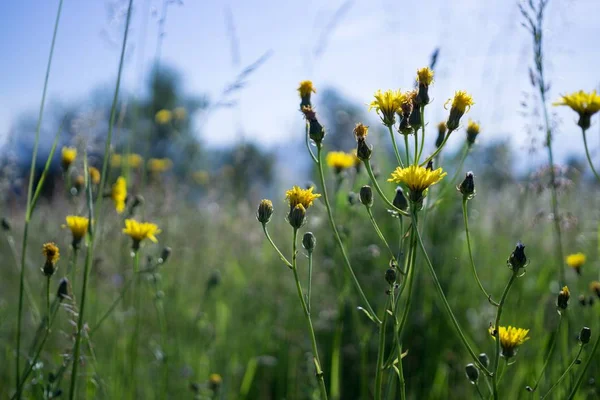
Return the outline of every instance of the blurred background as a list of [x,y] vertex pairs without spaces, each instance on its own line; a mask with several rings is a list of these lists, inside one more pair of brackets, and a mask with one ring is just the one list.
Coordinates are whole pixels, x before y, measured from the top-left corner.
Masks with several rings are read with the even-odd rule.
[[[170,398],[201,397],[212,372],[223,377],[220,398],[313,399],[316,386],[292,279],[266,243],[253,214],[260,198],[272,198],[277,212],[271,225],[273,238],[286,238],[290,233],[284,218],[284,189],[317,179],[304,145],[304,127],[297,90],[299,81],[310,78],[318,89],[312,100],[327,131],[326,149],[349,151],[356,145],[351,131],[357,121],[370,125],[382,180],[393,169],[388,134],[368,105],[377,89],[413,87],[416,68],[434,64],[435,76],[427,118],[426,154],[434,149],[438,123],[448,116],[443,104],[458,90],[467,90],[476,102],[467,116],[481,123],[481,133],[464,166],[458,162],[464,132],[458,132],[445,151],[444,168],[459,175],[473,169],[479,188],[472,213],[476,260],[491,291],[497,294],[503,286],[491,266],[506,273],[505,262],[517,240],[523,240],[531,253],[532,267],[506,313],[507,319],[532,328],[532,338],[523,350],[531,365],[513,374],[506,398],[520,398],[541,364],[553,322],[554,270],[543,271],[553,252],[545,135],[538,93],[531,84],[532,44],[516,1],[316,1],[294,2],[266,1],[134,0],[113,144],[114,153],[136,152],[144,159],[169,159],[165,167],[154,170],[150,164],[132,173],[130,195],[143,194],[146,203],[140,216],[159,224],[163,231],[150,253],[160,254],[162,244],[174,248],[170,264],[158,275],[162,286],[148,285],[148,295],[164,295],[171,340],[166,350],[156,342],[157,322],[150,311],[143,322],[149,333],[142,344],[147,364],[134,378],[122,375],[120,331],[129,327],[130,317],[125,305],[91,343],[100,352],[84,395],[116,399],[129,378],[148,383],[140,391],[141,398],[154,398],[153,384],[161,352],[169,353]],[[59,146],[88,147],[91,165],[101,165],[128,2],[121,0],[65,1],[58,32],[36,168],[41,172],[56,132],[62,124]],[[58,1],[21,0],[4,4],[0,29],[0,77],[0,192],[3,216],[13,223],[6,237],[19,236],[40,97]],[[357,310],[357,296],[343,272],[322,205],[318,204],[306,228],[317,235],[314,318],[333,399],[370,398],[376,339],[372,328]],[[569,275],[574,297],[587,292],[590,279],[597,279],[597,187],[587,165],[575,113],[566,108],[550,107],[559,177],[565,252],[585,251],[591,261],[583,276]],[[422,296],[416,303],[407,337],[413,338],[405,368],[410,398],[472,398],[475,394],[463,375],[467,357],[440,313],[427,274],[418,276]],[[555,0],[545,10],[544,55],[550,102],[567,92],[600,88],[598,43],[600,4],[597,0]],[[462,279],[456,265],[466,265],[461,209],[449,182],[439,190],[450,194],[424,228],[442,280],[459,318],[482,351],[492,349],[486,329],[494,311],[485,301],[473,303],[476,287]],[[383,307],[382,287],[387,258],[361,209],[350,196],[369,180],[363,171],[352,171],[334,196],[336,213],[361,281],[375,304]],[[36,222],[31,249],[50,239],[68,246],[68,236],[59,228],[66,215],[82,207],[83,199],[70,190],[55,156]],[[109,238],[119,236],[121,222],[116,216],[108,226],[94,270],[92,318],[102,313],[118,293],[127,274],[129,249],[125,240],[115,252]],[[0,344],[4,347],[0,363],[8,362],[13,338],[16,271],[8,261],[0,289]],[[58,365],[68,334],[53,339],[37,371],[39,384]],[[392,243],[398,238],[397,224],[380,204],[376,214]],[[588,134],[592,159],[599,162],[600,126],[596,118]],[[574,337],[584,320],[600,329],[596,315],[586,306],[572,322]],[[0,394],[10,393],[10,371],[0,371]],[[599,398],[598,382],[588,382],[582,398]],[[11,260],[10,240],[0,244],[0,255]],[[33,294],[45,284],[31,279]],[[32,310],[27,322],[35,327],[36,315]],[[119,175],[113,169],[109,184]],[[39,268],[31,262],[33,277]]]

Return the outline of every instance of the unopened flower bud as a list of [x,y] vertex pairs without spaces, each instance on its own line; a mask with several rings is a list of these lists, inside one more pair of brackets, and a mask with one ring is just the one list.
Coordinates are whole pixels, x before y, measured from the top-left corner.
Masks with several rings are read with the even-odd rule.
[[11,226],[7,218],[6,217],[2,217],[1,222],[2,229],[6,232],[10,231],[11,230]]
[[527,258],[524,251],[525,246],[519,241],[516,246],[515,249],[508,259],[509,268],[516,272],[520,269],[525,267],[527,264]]
[[570,292],[567,286],[564,286],[560,292],[559,293],[557,299],[557,306],[559,309],[566,310],[567,308],[570,297]]
[[458,191],[462,194],[464,198],[470,199],[474,197],[476,192],[475,189],[474,180],[474,176],[472,171],[468,171],[466,175],[464,180],[462,182],[457,188]]
[[446,133],[447,129],[446,124],[445,122],[442,122],[438,124],[438,136],[436,140],[435,145],[439,148],[442,144],[444,140]]
[[367,207],[371,207],[373,204],[373,193],[371,187],[367,185],[364,186],[360,188],[360,199],[361,203]]
[[358,138],[357,141],[357,158],[361,160],[362,161],[366,161],[370,159],[371,157],[372,152],[372,148],[367,144],[365,139],[363,138]]
[[172,248],[167,246],[163,248],[159,261],[162,264],[166,262],[170,256],[172,252]]
[[301,204],[297,204],[290,212],[288,218],[288,222],[293,228],[298,229],[304,224],[306,215],[306,211],[305,207]]
[[396,281],[397,277],[397,272],[395,268],[390,267],[390,268],[387,269],[385,275],[385,279],[389,285],[393,285]]
[[65,299],[70,298],[69,291],[69,283],[67,278],[63,277],[59,282],[58,290],[57,293],[57,297],[59,301],[63,301]]
[[365,139],[368,134],[368,129],[369,127],[364,125],[361,123],[357,123],[355,127],[353,132],[357,140],[361,139]]
[[426,170],[432,171],[433,169],[433,160],[429,160],[426,166]]
[[487,368],[488,367],[490,362],[489,358],[486,353],[480,353],[478,357],[479,360],[482,365]]
[[399,185],[396,189],[396,193],[394,198],[393,201],[393,205],[397,208],[404,211],[408,209],[408,201],[405,196],[401,187]]
[[478,380],[479,376],[479,371],[475,365],[471,363],[470,363],[465,366],[466,375],[467,377],[472,384],[476,384]]
[[600,282],[596,281],[594,281],[590,283],[590,290],[593,292],[600,298]]
[[415,130],[416,130],[420,129],[421,125],[421,104],[417,96],[413,97],[413,109],[410,115],[409,120],[409,125]]
[[316,239],[313,233],[311,232],[306,232],[303,236],[302,243],[303,247],[310,253],[313,251],[316,245]]
[[476,139],[480,132],[480,126],[477,122],[470,120],[469,120],[466,131],[467,135],[467,143],[470,148],[473,144],[474,144]]
[[579,340],[582,345],[588,344],[590,340],[591,336],[591,331],[589,327],[583,327],[579,335]]
[[271,200],[265,199],[263,199],[259,204],[258,209],[256,214],[257,220],[263,224],[267,224],[269,222],[274,211],[273,206]]

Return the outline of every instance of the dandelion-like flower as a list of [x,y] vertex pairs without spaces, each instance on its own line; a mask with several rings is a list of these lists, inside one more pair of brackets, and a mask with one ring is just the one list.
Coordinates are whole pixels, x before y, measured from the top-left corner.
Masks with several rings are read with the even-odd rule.
[[420,104],[425,105],[429,103],[430,99],[428,93],[428,89],[433,81],[434,74],[432,70],[428,67],[424,67],[417,70],[418,94],[418,99]]
[[589,128],[591,123],[590,121],[592,116],[600,110],[600,95],[597,94],[596,90],[588,93],[582,90],[565,95],[561,95],[561,99],[553,104],[555,106],[567,106],[579,114],[580,120],[579,118],[578,125],[585,130]]
[[356,139],[365,139],[367,136],[369,127],[361,123],[357,123],[353,131],[354,134]]
[[379,115],[384,125],[390,127],[394,125],[396,120],[394,115],[401,110],[402,94],[399,90],[388,90],[384,92],[379,90],[374,94],[375,100],[370,103],[369,107],[369,111],[374,109]]
[[559,293],[557,297],[557,306],[559,309],[566,310],[568,306],[568,304],[570,297],[570,292],[567,286],[564,286]]
[[301,204],[306,210],[312,205],[314,200],[322,196],[321,194],[313,193],[314,186],[307,189],[303,189],[297,186],[293,186],[290,190],[286,191],[286,198],[288,201],[291,210],[295,208],[297,204]]
[[417,165],[411,165],[405,168],[398,167],[392,172],[391,176],[388,180],[388,182],[393,182],[397,184],[405,184],[410,190],[410,199],[414,202],[418,202],[422,200],[423,192],[431,186],[437,183],[448,174],[440,168],[434,170],[430,170],[424,167]]
[[566,257],[566,262],[568,266],[572,268],[579,274],[581,274],[581,267],[585,264],[586,260],[586,255],[580,252],[579,252],[577,253],[571,254]]
[[42,249],[42,253],[46,259],[45,263],[41,271],[48,277],[52,276],[55,272],[57,268],[56,269],[56,264],[60,257],[59,249],[56,244],[52,242],[48,242],[43,245]]
[[528,335],[529,329],[518,328],[510,326],[506,327],[500,326],[497,333],[493,326],[490,326],[489,331],[495,341],[498,335],[500,339],[500,344],[502,351],[501,353],[503,357],[507,358],[513,357],[516,353],[519,346],[529,339]]
[[96,185],[100,183],[101,178],[101,174],[99,170],[97,168],[93,167],[89,167],[88,169],[89,175],[90,178],[92,183]]
[[72,164],[75,160],[77,156],[77,149],[74,147],[63,147],[61,151],[61,165],[64,171],[66,171]]
[[453,99],[449,99],[444,106],[446,107],[448,103],[451,103],[450,115],[446,123],[448,130],[451,132],[457,129],[460,123],[460,120],[463,115],[470,110],[470,107],[475,104],[471,96],[465,91],[459,91],[461,90],[455,92]]
[[116,211],[120,214],[124,211],[127,197],[127,185],[126,181],[124,177],[119,177],[115,183],[112,187],[111,197],[114,203]]
[[165,125],[171,122],[172,118],[172,113],[170,110],[162,109],[155,114],[155,122],[160,125]]
[[413,133],[413,128],[412,124],[414,123],[416,127],[420,126],[420,113],[419,104],[417,98],[418,94],[417,91],[411,90],[401,94],[400,102],[401,106],[398,112],[401,118],[399,129],[400,133],[407,135]]
[[259,204],[256,215],[258,221],[263,224],[267,224],[269,222],[274,211],[273,205],[271,200],[267,199],[263,199]]
[[311,94],[317,92],[311,80],[305,80],[300,82],[298,89],[297,89],[301,98],[301,102],[300,107],[302,110],[302,107],[311,105]]
[[469,120],[467,126],[466,132],[467,134],[467,140],[468,146],[472,146],[475,142],[476,139],[480,132],[480,124],[470,119]]
[[125,219],[125,227],[122,232],[132,238],[133,242],[132,248],[135,250],[139,249],[139,245],[144,239],[148,239],[155,243],[159,242],[158,241],[155,235],[159,234],[161,231],[156,224],[147,222],[139,222],[133,219]]
[[209,387],[214,393],[218,390],[222,383],[222,379],[221,375],[214,373],[209,375]]
[[115,153],[113,153],[110,158],[110,164],[112,168],[118,168],[121,166],[122,162],[122,158],[121,154]]
[[345,169],[355,166],[356,162],[356,157],[352,154],[344,152],[338,151],[329,152],[326,157],[326,162],[328,166],[334,169],[336,174],[341,173]]
[[131,153],[127,155],[127,161],[129,166],[133,168],[139,168],[142,164],[143,166],[143,157],[140,155],[135,153]]
[[[66,226],[70,229],[73,238],[72,243],[73,248],[78,248],[79,245],[82,239],[86,234],[88,230],[89,226],[89,219],[81,216],[70,215],[66,217]],[[62,226],[65,227],[65,225]]]
[[152,158],[148,160],[147,165],[148,169],[151,173],[158,174],[165,172],[172,168],[173,162],[168,158]]

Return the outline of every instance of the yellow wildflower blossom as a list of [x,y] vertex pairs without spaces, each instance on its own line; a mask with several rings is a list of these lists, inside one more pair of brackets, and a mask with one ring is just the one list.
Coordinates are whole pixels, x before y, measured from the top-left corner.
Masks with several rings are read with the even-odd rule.
[[155,243],[158,241],[155,235],[161,233],[161,231],[156,224],[147,222],[139,222],[133,219],[125,219],[125,227],[122,232],[127,235],[131,237],[133,241],[133,249],[137,250],[141,241],[145,239],[148,239]]
[[360,139],[364,139],[368,135],[368,131],[369,127],[361,123],[357,123],[355,127],[353,132],[357,140]]
[[422,84],[428,86],[433,82],[434,74],[434,73],[429,67],[425,67],[417,70],[417,79],[416,77],[417,82],[421,85]]
[[399,167],[394,170],[387,182],[393,182],[399,184],[401,183],[406,185],[412,192],[421,193],[430,186],[437,183],[448,174],[441,169],[431,170],[418,165],[411,165],[411,166],[404,168]]
[[469,146],[473,145],[474,144],[476,139],[480,132],[480,124],[470,119],[469,118],[468,124],[466,129],[467,137],[467,142]]
[[302,204],[305,209],[308,209],[312,205],[314,200],[322,196],[321,194],[313,193],[314,186],[308,189],[302,189],[297,186],[293,186],[290,190],[286,191],[286,198],[290,206],[290,209],[294,209],[297,204]]
[[147,164],[148,170],[152,173],[157,174],[162,173],[168,170],[172,167],[173,163],[172,162],[169,158],[152,158],[148,160]]
[[590,120],[592,116],[600,110],[600,95],[597,94],[596,90],[588,93],[582,90],[565,95],[561,95],[561,99],[553,104],[555,106],[567,106],[579,114],[580,119],[578,125],[585,130],[588,129],[591,123]]
[[566,257],[566,262],[568,266],[574,269],[579,274],[581,274],[581,268],[584,264],[586,261],[586,257],[584,253],[579,252],[577,253],[571,254]]
[[93,167],[89,167],[88,172],[89,172],[89,176],[93,184],[99,184],[101,179],[101,175],[99,170],[97,168]]
[[370,103],[369,107],[369,111],[374,109],[379,115],[384,125],[390,127],[395,124],[395,114],[401,109],[402,97],[400,90],[388,90],[384,92],[379,90],[374,94],[375,100]]
[[77,149],[74,147],[62,147],[61,156],[61,162],[62,168],[66,171],[71,165],[75,160],[77,156]]
[[125,208],[125,204],[127,197],[127,185],[126,181],[124,177],[119,177],[115,183],[112,187],[111,197],[115,205],[115,209],[119,214],[123,212]]
[[127,157],[128,165],[133,168],[139,168],[143,163],[143,159],[141,155],[135,153],[131,153],[127,155]]
[[[81,240],[85,235],[87,233],[89,225],[89,219],[85,217],[78,216],[72,215],[66,216],[66,225],[71,231],[73,237],[72,246],[76,249]],[[65,227],[65,225],[62,226]]]
[[55,243],[49,242],[43,245],[42,250],[42,254],[45,256],[46,260],[42,269],[42,272],[48,277],[52,276],[56,270],[56,264],[60,257],[60,253],[58,248]]
[[303,97],[310,96],[311,93],[316,93],[316,90],[311,80],[303,80],[305,81],[301,81],[297,90],[298,90],[300,97]]
[[172,113],[170,110],[162,109],[155,114],[155,122],[160,125],[164,125],[170,123],[172,119]]
[[339,151],[334,151],[328,153],[326,157],[326,162],[329,167],[334,168],[335,172],[339,174],[342,170],[353,167],[355,164],[355,157],[351,154]]
[[450,114],[446,124],[449,131],[453,131],[457,129],[460,123],[460,119],[465,113],[469,111],[471,106],[475,104],[471,96],[467,92],[463,91],[456,91],[453,99],[449,99],[445,104],[445,108],[449,102],[451,105]]
[[[500,326],[497,333],[500,339],[500,345],[502,349],[502,356],[506,358],[510,358],[516,354],[517,348],[530,338],[526,335],[528,335],[529,331],[528,329],[518,328],[510,326],[506,327]],[[492,326],[490,326],[490,333],[496,341],[495,328]]]
[[121,166],[122,162],[122,157],[120,154],[116,153],[115,153],[111,155],[110,160],[110,164],[112,168],[118,168]]

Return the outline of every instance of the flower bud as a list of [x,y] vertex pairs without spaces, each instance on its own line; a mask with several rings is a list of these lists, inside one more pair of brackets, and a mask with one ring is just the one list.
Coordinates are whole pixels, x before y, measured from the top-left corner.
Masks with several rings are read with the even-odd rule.
[[397,277],[397,272],[395,268],[390,267],[390,268],[387,269],[385,275],[385,279],[389,285],[393,285],[396,281]]
[[367,144],[365,139],[363,138],[357,138],[357,158],[361,160],[362,161],[366,161],[370,159],[371,157],[372,152],[372,148]]
[[6,217],[2,217],[1,222],[2,229],[6,232],[8,232],[11,230],[11,226],[8,219]]
[[433,160],[429,160],[426,166],[426,170],[433,171]]
[[267,199],[263,199],[259,204],[258,209],[256,215],[258,221],[263,224],[267,224],[269,222],[274,211],[273,206],[271,201]]
[[590,290],[593,292],[600,298],[600,282],[596,281],[594,281],[590,283]]
[[470,199],[474,197],[476,192],[475,189],[474,180],[474,176],[472,171],[468,171],[465,178],[462,182],[457,188],[458,191],[462,194],[464,198]]
[[489,358],[486,353],[480,353],[478,357],[479,360],[483,366],[487,368],[488,367],[490,362]]
[[373,193],[371,187],[367,185],[364,186],[360,188],[360,199],[361,203],[367,207],[372,207],[373,203]]
[[305,207],[301,204],[297,204],[290,212],[288,218],[288,222],[293,228],[298,229],[303,225],[305,221],[306,211]]
[[321,143],[325,135],[324,129],[317,119],[316,114],[313,108],[309,105],[307,106],[302,106],[301,109],[309,125],[309,137],[318,145]]
[[582,345],[588,344],[590,340],[591,336],[591,331],[589,327],[583,327],[579,335],[579,340]]
[[159,263],[162,264],[166,262],[170,256],[172,252],[172,251],[171,247],[165,246],[167,247],[164,247],[161,253],[161,255],[159,259]]
[[445,122],[442,122],[438,124],[438,136],[435,143],[436,147],[439,148],[442,144],[444,140],[446,133],[447,128]]
[[508,259],[509,268],[516,272],[520,269],[525,267],[527,264],[527,258],[524,251],[525,246],[519,241],[517,244],[515,249]]
[[478,380],[479,376],[479,371],[475,365],[471,363],[470,363],[465,366],[466,375],[467,377],[472,384],[476,384]]
[[57,293],[57,297],[59,301],[63,301],[65,299],[70,298],[69,291],[69,283],[67,278],[63,277],[59,282],[58,290]]
[[396,189],[396,193],[394,198],[393,201],[393,205],[397,208],[404,211],[408,209],[408,202],[403,192],[402,188],[399,185]]
[[316,245],[316,239],[313,233],[311,232],[306,232],[303,236],[302,243],[303,247],[310,253],[313,251]]
[[466,131],[467,135],[467,145],[470,147],[474,144],[476,139],[480,132],[480,126],[477,122],[470,120],[469,120]]
[[557,306],[559,309],[566,310],[567,308],[570,297],[570,292],[567,286],[564,286],[557,296]]
[[417,96],[416,96],[414,97],[413,98],[413,108],[408,121],[410,126],[415,130],[416,130],[420,129],[421,125],[421,104]]

